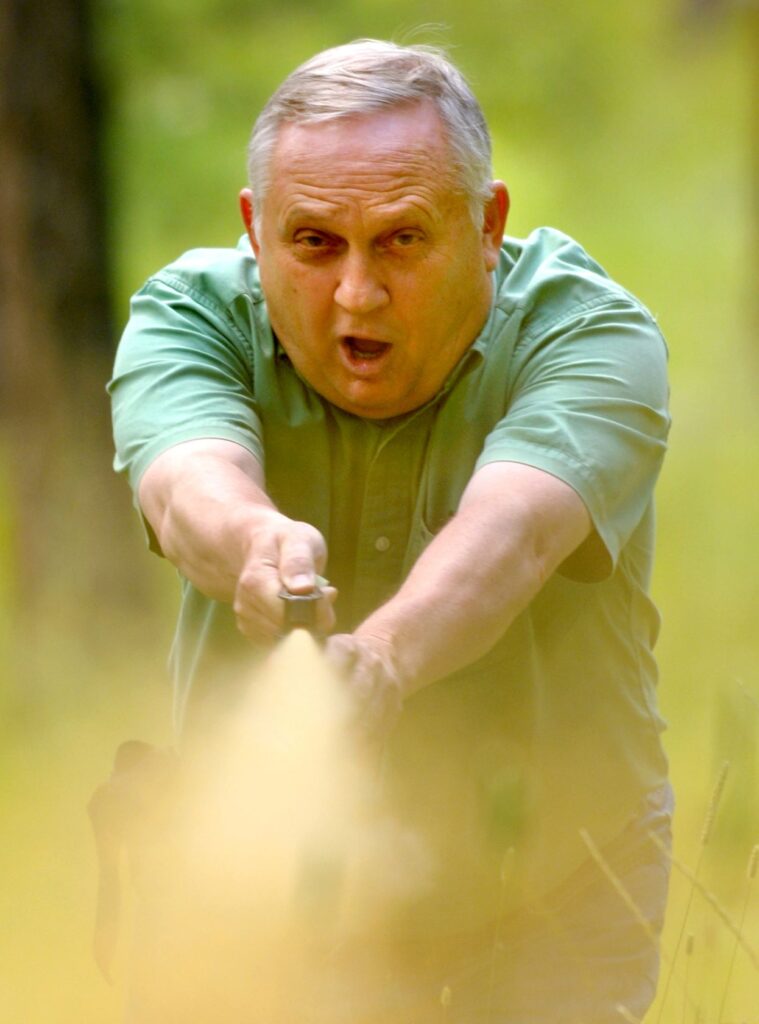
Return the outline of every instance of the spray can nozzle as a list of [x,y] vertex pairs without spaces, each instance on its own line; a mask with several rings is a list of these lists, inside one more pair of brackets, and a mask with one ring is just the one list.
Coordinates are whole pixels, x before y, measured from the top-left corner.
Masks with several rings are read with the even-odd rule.
[[288,633],[295,629],[301,628],[306,630],[313,635],[317,635],[317,605],[323,594],[319,586],[309,593],[305,594],[297,594],[284,590],[280,592],[279,597],[285,602],[284,617],[284,634]]

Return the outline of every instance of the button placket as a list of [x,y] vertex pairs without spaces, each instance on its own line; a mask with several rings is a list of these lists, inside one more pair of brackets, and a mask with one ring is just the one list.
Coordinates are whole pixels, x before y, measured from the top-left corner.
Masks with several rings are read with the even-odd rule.
[[366,474],[363,510],[359,534],[356,565],[355,590],[359,605],[369,611],[389,598],[402,581],[403,559],[409,531],[417,481],[411,467],[417,463],[413,453],[424,440],[424,432],[418,430],[418,416],[412,426],[411,420],[390,428],[379,445]]

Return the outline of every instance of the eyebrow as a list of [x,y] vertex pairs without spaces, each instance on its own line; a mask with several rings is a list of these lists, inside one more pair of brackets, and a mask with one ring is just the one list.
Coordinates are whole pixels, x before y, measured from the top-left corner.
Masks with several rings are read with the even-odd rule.
[[[283,229],[289,230],[296,226],[311,226],[330,234],[340,234],[339,229],[335,223],[335,210],[340,208],[335,204],[329,204],[326,210],[322,204],[312,205],[306,201],[294,204],[286,213],[281,222]],[[405,204],[401,209],[397,203],[375,216],[370,212],[367,219],[370,223],[375,219],[380,221],[378,234],[405,226],[416,226],[423,227],[440,221],[440,216],[435,216],[415,203]]]

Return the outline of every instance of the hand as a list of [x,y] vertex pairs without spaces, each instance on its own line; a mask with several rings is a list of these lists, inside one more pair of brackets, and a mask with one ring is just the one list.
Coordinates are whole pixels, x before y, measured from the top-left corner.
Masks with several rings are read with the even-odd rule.
[[368,741],[380,741],[390,732],[400,715],[402,703],[402,690],[389,642],[378,638],[348,634],[338,634],[328,639],[325,648],[327,659],[346,680],[355,703],[355,722],[358,730]]
[[[324,539],[316,529],[308,524],[291,520],[275,511],[266,509],[251,532],[243,567],[238,577],[233,603],[238,628],[243,635],[256,642],[268,642],[282,635],[284,624],[284,603],[279,596],[283,588],[295,594],[310,594],[317,585],[317,574],[325,568],[327,554]],[[317,628],[325,634],[333,628],[335,620],[332,606],[338,593],[334,587],[324,586],[317,607]]]

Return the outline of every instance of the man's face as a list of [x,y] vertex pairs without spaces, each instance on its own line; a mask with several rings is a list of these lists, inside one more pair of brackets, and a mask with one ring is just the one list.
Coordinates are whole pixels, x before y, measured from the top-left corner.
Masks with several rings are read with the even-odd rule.
[[350,413],[373,420],[410,412],[432,398],[483,326],[491,300],[490,272],[495,266],[506,216],[506,189],[497,182],[481,230],[474,225],[466,198],[456,188],[444,129],[432,104],[421,103],[372,114],[305,126],[284,125],[272,157],[271,182],[255,229],[249,189],[240,194],[242,211],[257,259],[272,327],[299,374],[325,399]]

